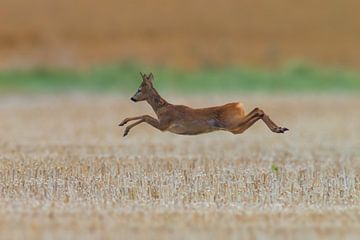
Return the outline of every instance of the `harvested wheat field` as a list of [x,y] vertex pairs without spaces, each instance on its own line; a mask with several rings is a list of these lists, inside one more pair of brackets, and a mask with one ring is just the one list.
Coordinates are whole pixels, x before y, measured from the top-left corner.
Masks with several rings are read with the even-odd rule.
[[280,239],[319,239],[357,239],[360,233],[360,127],[359,96],[333,95],[310,96],[266,95],[217,96],[173,97],[168,93],[163,96],[172,102],[185,103],[195,106],[203,106],[241,99],[249,111],[254,106],[262,107],[278,124],[290,128],[290,132],[283,135],[271,133],[261,121],[242,135],[219,132],[196,136],[181,136],[160,132],[144,124],[132,130],[127,138],[122,138],[122,130],[116,125],[125,117],[152,112],[146,104],[130,102],[127,95],[114,96],[83,94],[51,96],[1,96],[0,101],[0,235],[2,239],[159,239],[163,238],[180,239]]

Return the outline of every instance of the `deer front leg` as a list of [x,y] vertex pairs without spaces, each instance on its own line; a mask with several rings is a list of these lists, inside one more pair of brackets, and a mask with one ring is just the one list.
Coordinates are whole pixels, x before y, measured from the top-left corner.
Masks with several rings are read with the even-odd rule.
[[124,132],[124,137],[128,135],[129,131],[134,127],[141,123],[145,122],[154,127],[160,130],[164,130],[163,127],[162,129],[158,120],[150,116],[146,115],[145,115],[141,117],[143,118],[142,119],[126,127],[125,131]]
[[126,127],[125,131],[124,132],[123,137],[127,136],[130,130],[130,129],[143,122],[145,121],[142,119]]
[[147,115],[142,115],[142,116],[127,118],[126,118],[117,126],[123,126],[129,122],[130,121],[132,121],[140,119],[144,119],[146,117],[151,117]]

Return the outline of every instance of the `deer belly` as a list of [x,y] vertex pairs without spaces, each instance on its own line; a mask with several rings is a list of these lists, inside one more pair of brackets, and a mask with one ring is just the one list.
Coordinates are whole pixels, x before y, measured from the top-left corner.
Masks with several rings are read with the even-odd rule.
[[172,123],[170,125],[167,130],[173,133],[185,135],[193,135],[210,132],[213,131],[222,129],[221,124],[215,119],[208,119],[206,120],[200,120],[184,121],[180,121]]

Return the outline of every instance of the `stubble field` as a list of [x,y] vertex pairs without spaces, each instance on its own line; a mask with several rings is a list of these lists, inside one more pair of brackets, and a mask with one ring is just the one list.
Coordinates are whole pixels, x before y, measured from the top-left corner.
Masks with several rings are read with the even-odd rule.
[[272,134],[261,121],[243,134],[237,135],[221,132],[189,137],[158,132],[145,124],[133,129],[127,138],[122,138],[123,129],[116,126],[125,117],[148,113],[153,114],[145,103],[132,104],[125,95],[70,94],[53,96],[1,96],[0,102],[0,236],[4,239],[106,239],[110,238],[135,239],[158,239],[167,237],[173,239],[236,239],[242,238],[313,239],[321,237],[329,239],[357,239],[360,233],[360,127],[359,96],[333,95],[278,95],[274,96],[242,94],[229,96],[215,96],[205,95],[185,97],[174,97],[170,94],[163,94],[170,102],[185,103],[196,107],[219,104],[240,99],[249,111],[254,107],[261,107],[280,125],[291,129],[287,134]]

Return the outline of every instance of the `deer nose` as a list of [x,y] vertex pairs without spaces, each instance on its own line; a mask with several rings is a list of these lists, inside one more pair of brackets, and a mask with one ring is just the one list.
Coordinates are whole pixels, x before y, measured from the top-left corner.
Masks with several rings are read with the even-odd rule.
[[134,102],[138,101],[133,97],[131,97],[131,100]]

